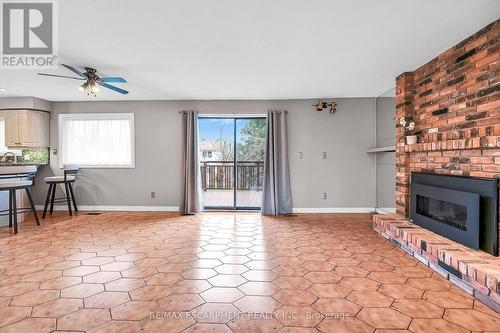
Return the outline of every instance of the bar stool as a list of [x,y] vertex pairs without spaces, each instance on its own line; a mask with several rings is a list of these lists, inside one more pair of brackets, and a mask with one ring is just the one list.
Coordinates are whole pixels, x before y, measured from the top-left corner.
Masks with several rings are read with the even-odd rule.
[[[30,187],[32,187],[34,183],[34,178],[37,170],[37,166],[6,166],[4,167],[0,167],[0,187],[0,191],[9,191],[9,207],[8,211],[9,219],[9,228],[14,227],[14,234],[18,234],[17,214],[23,212],[30,211],[33,213],[36,225],[40,225],[38,217],[32,198],[30,191]],[[24,189],[27,195],[30,206],[29,208],[17,207],[17,200],[16,191]],[[0,216],[5,216],[6,210],[0,210]]]
[[[69,215],[72,216],[72,211],[71,202],[73,203],[75,212],[78,212],[76,201],[72,185],[76,179],[76,175],[79,170],[79,166],[75,165],[63,165],[64,175],[60,176],[55,176],[45,177],[45,181],[49,186],[45,202],[42,218],[45,218],[49,203],[50,203],[50,214],[52,214],[55,201],[56,202],[62,202],[66,201],[67,203]],[[55,198],[55,193],[57,184],[64,184],[65,188],[65,198]]]

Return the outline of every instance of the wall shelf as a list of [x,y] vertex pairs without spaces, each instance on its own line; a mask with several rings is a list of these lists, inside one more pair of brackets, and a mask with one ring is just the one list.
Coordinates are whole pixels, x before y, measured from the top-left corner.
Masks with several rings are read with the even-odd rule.
[[384,147],[372,148],[366,151],[367,153],[371,153],[388,152],[394,152],[395,150],[395,146],[386,146],[388,147]]

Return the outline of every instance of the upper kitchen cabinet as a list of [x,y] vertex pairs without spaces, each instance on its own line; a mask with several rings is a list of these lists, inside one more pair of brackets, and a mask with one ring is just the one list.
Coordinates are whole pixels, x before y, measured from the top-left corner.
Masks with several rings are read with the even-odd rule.
[[7,147],[32,147],[36,148],[41,147],[49,147],[49,113],[41,111],[29,110],[6,110],[1,112],[3,113],[5,120],[5,139]]

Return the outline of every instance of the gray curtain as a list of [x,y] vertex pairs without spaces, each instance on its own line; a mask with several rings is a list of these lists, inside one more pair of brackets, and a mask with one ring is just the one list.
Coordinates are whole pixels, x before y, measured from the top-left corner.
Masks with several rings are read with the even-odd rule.
[[187,214],[194,214],[202,210],[201,189],[201,179],[199,163],[198,144],[198,115],[196,111],[181,111],[182,117],[181,164],[181,182],[180,201],[179,208],[182,213]]
[[268,111],[267,124],[267,128],[266,151],[264,163],[264,176],[262,202],[262,213],[270,215],[288,214],[292,214],[292,205],[289,170],[288,157],[287,122],[287,111],[273,111]]

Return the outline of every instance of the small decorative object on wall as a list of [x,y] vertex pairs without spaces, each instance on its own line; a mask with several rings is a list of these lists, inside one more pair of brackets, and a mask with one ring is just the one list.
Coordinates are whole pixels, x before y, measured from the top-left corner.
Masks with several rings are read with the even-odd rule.
[[412,118],[409,118],[401,117],[399,123],[405,130],[406,142],[406,144],[416,144],[417,142],[417,135],[413,132],[415,128],[415,123]]
[[328,109],[330,113],[330,114],[334,114],[337,111],[336,106],[337,108],[337,103],[333,101],[329,102],[328,102],[321,99],[316,103],[311,106],[315,107],[316,111],[322,112],[324,109]]

